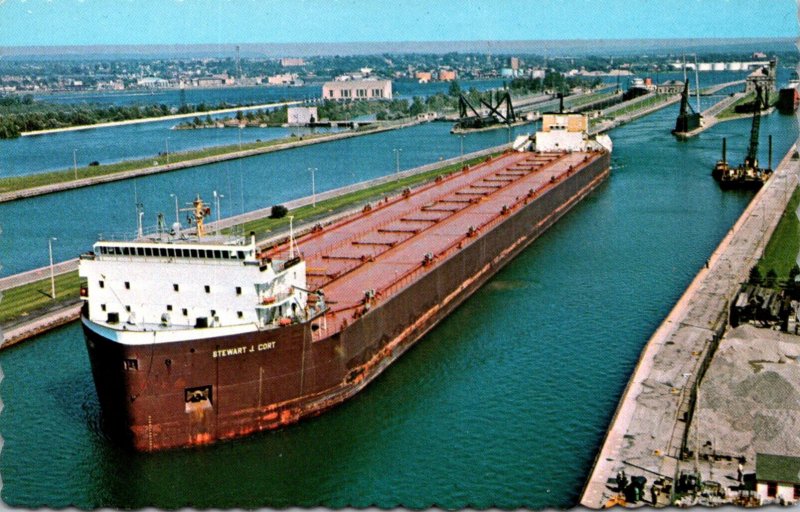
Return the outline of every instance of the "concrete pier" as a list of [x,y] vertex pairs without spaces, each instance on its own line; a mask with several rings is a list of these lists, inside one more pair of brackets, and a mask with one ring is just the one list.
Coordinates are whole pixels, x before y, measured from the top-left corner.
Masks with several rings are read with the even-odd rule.
[[[720,337],[726,326],[729,301],[761,256],[798,182],[800,161],[790,159],[795,150],[794,145],[778,166],[773,176],[758,193],[646,345],[616,411],[581,497],[580,504],[590,508],[601,508],[618,495],[614,478],[621,469],[630,477],[640,475],[648,479],[648,486],[656,478],[674,479],[678,473],[688,425],[691,421],[697,386],[713,355]],[[662,497],[658,505],[666,505],[666,498]]]

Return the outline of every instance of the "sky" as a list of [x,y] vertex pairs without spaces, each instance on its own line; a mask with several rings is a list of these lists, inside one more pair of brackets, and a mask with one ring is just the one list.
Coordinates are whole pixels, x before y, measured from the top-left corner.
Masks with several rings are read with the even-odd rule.
[[377,0],[0,0],[0,48],[24,46],[230,44],[267,43],[417,41],[610,39],[738,38],[753,37],[798,37],[797,0]]

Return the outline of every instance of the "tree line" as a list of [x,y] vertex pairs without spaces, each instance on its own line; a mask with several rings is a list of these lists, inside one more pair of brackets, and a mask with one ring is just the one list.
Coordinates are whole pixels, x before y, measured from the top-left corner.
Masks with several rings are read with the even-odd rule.
[[178,109],[164,104],[119,106],[71,105],[54,104],[34,101],[31,96],[5,95],[0,97],[0,139],[7,139],[19,137],[21,133],[26,132],[96,124],[101,123],[166,116],[179,113],[203,112],[216,109],[229,108],[235,106],[222,102],[215,106],[202,103],[196,105],[182,105]]

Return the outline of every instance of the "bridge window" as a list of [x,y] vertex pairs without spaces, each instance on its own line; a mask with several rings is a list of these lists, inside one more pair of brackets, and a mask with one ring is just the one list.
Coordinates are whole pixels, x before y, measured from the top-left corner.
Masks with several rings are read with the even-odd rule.
[[124,282],[125,289],[130,289],[130,282],[126,281],[127,282]]
[[137,255],[140,256],[144,256],[144,249],[141,247],[137,247],[136,250]]
[[167,311],[171,311],[173,310],[173,306],[171,305],[166,305],[166,309]]
[[236,295],[241,295],[242,293],[242,288],[239,286],[238,285],[235,289],[236,291]]
[[206,293],[210,293],[210,285],[206,285],[205,284],[204,289]]
[[104,288],[104,281],[100,279],[98,283],[100,288]]
[[176,292],[180,291],[179,290],[179,285],[176,283],[174,283],[173,286],[173,290]]

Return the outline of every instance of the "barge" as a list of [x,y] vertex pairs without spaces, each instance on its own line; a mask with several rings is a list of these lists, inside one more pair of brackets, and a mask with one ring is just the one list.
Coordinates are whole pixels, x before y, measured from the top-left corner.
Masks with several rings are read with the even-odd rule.
[[589,141],[585,115],[544,115],[543,130],[503,154],[392,198],[364,207],[363,211],[296,237],[262,250],[254,239],[206,236],[202,220],[210,213],[198,196],[192,209],[197,228],[191,237],[164,230],[127,241],[100,240],[80,260],[80,275],[84,278],[82,324],[104,424],[110,435],[143,452],[202,445],[284,426],[320,413],[356,394],[609,175],[611,142],[605,134]]

